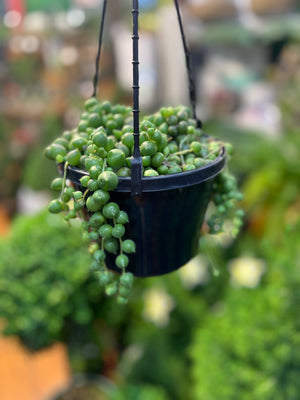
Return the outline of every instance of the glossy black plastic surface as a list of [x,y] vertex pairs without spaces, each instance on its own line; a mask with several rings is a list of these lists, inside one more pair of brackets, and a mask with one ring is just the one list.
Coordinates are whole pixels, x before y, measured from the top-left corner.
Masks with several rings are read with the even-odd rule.
[[[190,171],[183,172],[178,174],[166,175],[162,175],[154,177],[142,177],[142,193],[148,192],[171,190],[189,186],[197,184],[213,178],[215,176],[222,170],[226,162],[226,153],[223,147],[219,156],[212,162],[200,168]],[[83,176],[88,174],[86,171],[78,169],[79,168],[68,166],[68,177],[73,183],[80,184],[80,178]],[[119,177],[119,182],[118,187],[114,190],[117,192],[131,192],[131,177]],[[64,166],[60,164],[59,169],[62,172]]]
[[[136,253],[130,256],[128,270],[136,276],[143,277],[156,276],[168,273],[179,268],[191,259],[196,254],[201,227],[211,192],[211,180],[199,184],[183,188],[163,191],[143,193],[142,197],[133,197],[123,192],[112,192],[111,200],[118,202],[121,208],[129,214],[130,223],[126,225],[126,236],[136,241]],[[110,268],[114,269],[114,259],[110,256],[109,261]]]

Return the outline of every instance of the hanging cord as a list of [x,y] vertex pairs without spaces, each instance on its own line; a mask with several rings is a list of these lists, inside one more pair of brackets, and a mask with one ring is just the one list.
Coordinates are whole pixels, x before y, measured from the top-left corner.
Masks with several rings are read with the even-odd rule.
[[131,161],[131,195],[134,196],[141,195],[142,191],[142,158],[140,153],[139,142],[139,74],[139,50],[138,43],[139,39],[138,28],[139,2],[138,0],[133,0],[132,4],[133,4],[132,10],[133,26],[132,42],[133,44],[133,58],[132,62],[133,68],[133,108],[134,146],[133,157]]
[[192,68],[191,61],[190,52],[187,44],[183,27],[182,20],[179,7],[178,0],[174,0],[175,5],[177,13],[178,21],[180,29],[182,41],[184,49],[186,64],[188,75],[190,100],[193,112],[194,119],[197,121],[197,126],[202,129],[202,123],[200,119],[198,119],[196,111],[196,94],[195,85],[192,72]]
[[[132,0],[132,9],[133,33],[132,37],[133,47],[133,58],[132,62],[133,68],[133,114],[134,136],[134,146],[133,157],[131,163],[131,196],[140,196],[142,192],[142,159],[139,146],[139,63],[139,50],[138,43],[139,39],[138,28],[139,2],[138,0]],[[202,123],[198,118],[196,114],[196,93],[191,64],[190,52],[187,45],[183,28],[178,2],[178,0],[174,0],[185,54],[186,64],[188,74],[190,99],[194,117],[197,122],[198,127],[202,128]],[[92,96],[96,96],[99,76],[99,67],[101,52],[103,32],[105,17],[107,0],[103,0],[103,5],[98,44],[95,73],[93,83],[93,92]]]
[[99,75],[99,69],[101,52],[103,33],[104,25],[106,10],[107,0],[103,0],[102,14],[100,28],[98,43],[98,47],[97,51],[95,69],[95,73],[93,81],[93,92],[92,97],[96,97],[97,95],[97,91]]
[[[131,195],[134,196],[141,195],[142,191],[142,159],[139,146],[139,66],[138,43],[139,38],[138,31],[138,24],[139,4],[138,0],[133,0],[132,14],[133,16],[133,33],[132,37],[133,47],[133,62],[132,60],[133,67],[133,114],[134,136],[134,146],[133,157],[131,163]],[[106,10],[107,0],[103,0],[102,14],[101,19],[97,53],[96,58],[95,73],[93,81],[93,92],[92,97],[96,97],[99,77],[99,69],[101,52],[103,33]]]

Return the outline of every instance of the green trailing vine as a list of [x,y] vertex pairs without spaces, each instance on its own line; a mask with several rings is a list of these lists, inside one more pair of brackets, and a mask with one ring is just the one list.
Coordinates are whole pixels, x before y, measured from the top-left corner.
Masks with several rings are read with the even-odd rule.
[[[50,202],[48,210],[52,213],[64,212],[66,222],[78,217],[82,220],[83,240],[88,243],[88,248],[93,260],[90,269],[97,275],[100,285],[104,287],[108,296],[116,296],[120,304],[126,303],[130,294],[134,278],[132,273],[126,271],[129,261],[128,255],[136,250],[134,241],[126,238],[126,224],[130,222],[127,213],[119,208],[118,204],[110,200],[110,192],[117,188],[119,177],[130,177],[134,143],[131,108],[123,105],[112,105],[108,100],[101,103],[93,96],[85,102],[85,109],[76,128],[65,132],[45,149],[45,156],[63,165],[63,175],[52,182],[51,188],[59,193],[58,197]],[[221,153],[225,145],[228,157],[232,151],[232,146],[207,136],[197,126],[197,122],[192,118],[190,108],[183,106],[177,107],[164,107],[154,114],[146,117],[141,121],[139,141],[143,165],[143,176],[150,179],[154,176],[176,174],[200,168],[214,161]],[[242,211],[236,208],[236,203],[243,197],[238,190],[236,181],[226,168],[215,180],[212,189],[212,201],[215,205],[215,209],[208,221],[210,233],[217,233],[223,230],[224,223],[230,217],[233,222],[232,235],[236,235],[241,225]],[[67,179],[68,166],[77,167],[86,172],[80,180],[81,190],[76,190]],[[115,255],[115,265],[121,271],[119,275],[109,270],[106,263],[107,252]]]

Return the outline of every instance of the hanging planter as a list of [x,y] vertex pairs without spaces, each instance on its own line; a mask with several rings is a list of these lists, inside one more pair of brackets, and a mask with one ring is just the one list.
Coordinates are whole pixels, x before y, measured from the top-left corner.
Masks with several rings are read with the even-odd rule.
[[[211,200],[213,179],[222,169],[225,163],[225,151],[221,149],[220,155],[212,162],[201,168],[172,175],[157,176],[150,178],[146,177],[142,178],[143,196],[131,196],[131,179],[127,177],[119,177],[118,187],[110,193],[110,200],[118,204],[119,208],[127,213],[129,217],[129,223],[126,227],[126,236],[134,241],[136,246],[135,253],[128,254],[129,262],[126,270],[132,272],[135,276],[144,277],[161,275],[178,269],[193,257],[197,252],[199,234],[209,200]],[[86,172],[77,168],[69,167],[67,176],[78,190],[85,191],[79,180],[88,176]],[[108,253],[108,262],[110,269],[116,270],[114,258]],[[63,174],[63,166],[60,170]]]
[[54,179],[51,188],[60,192],[59,198],[50,202],[49,211],[54,213],[65,212],[65,219],[69,220],[79,216],[83,222],[83,239],[87,241],[93,261],[90,269],[97,273],[100,284],[104,286],[108,295],[117,295],[119,303],[126,303],[130,292],[134,276],[145,277],[161,275],[178,269],[192,258],[197,252],[198,242],[207,207],[210,202],[215,202],[215,209],[208,221],[211,234],[222,230],[224,221],[232,214],[235,232],[241,224],[241,212],[235,209],[235,202],[242,197],[237,190],[235,177],[224,171],[227,155],[232,149],[230,144],[225,144],[203,133],[200,122],[196,115],[196,104],[194,84],[192,78],[189,54],[185,39],[177,0],[175,2],[186,57],[192,110],[185,106],[163,108],[139,121],[138,0],[133,0],[133,108],[122,105],[112,105],[107,101],[99,102],[96,97],[100,52],[106,5],[104,0],[94,83],[94,95],[87,100],[79,124],[74,130],[66,132],[45,149],[45,155],[58,163],[58,169],[62,177]]

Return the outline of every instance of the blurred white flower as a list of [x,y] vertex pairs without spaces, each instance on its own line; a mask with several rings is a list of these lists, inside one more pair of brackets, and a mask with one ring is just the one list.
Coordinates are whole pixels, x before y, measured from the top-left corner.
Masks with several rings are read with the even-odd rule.
[[29,32],[33,32],[37,33],[45,31],[48,29],[52,29],[51,24],[52,26],[51,18],[52,18],[50,14],[48,14],[38,11],[34,12],[31,12],[25,15],[24,18],[24,30]]
[[231,276],[231,284],[235,287],[240,287],[255,288],[260,282],[262,276],[266,270],[266,264],[264,260],[246,256],[234,259],[229,263],[229,269]]
[[181,268],[179,269],[178,273],[183,285],[188,289],[192,289],[198,285],[202,285],[208,282],[209,278],[209,274],[208,265],[207,259],[203,256],[197,255]]
[[40,46],[40,42],[39,38],[33,35],[27,35],[22,38],[21,44],[21,48],[23,52],[31,54],[29,53],[32,53],[37,52]]
[[147,320],[152,322],[159,327],[165,327],[169,322],[170,313],[175,306],[175,301],[164,289],[160,288],[152,288],[145,291],[144,296],[144,304],[143,317]]
[[80,27],[85,21],[85,19],[86,19],[84,10],[80,8],[73,8],[67,12],[66,18],[68,25],[74,28]]
[[10,11],[8,11],[4,16],[3,21],[4,25],[8,28],[15,28],[20,25],[22,20],[22,16],[18,11],[12,10]]
[[79,53],[77,49],[73,46],[65,46],[63,47],[62,47],[59,53],[60,60],[63,65],[70,66],[76,63],[79,57]]

